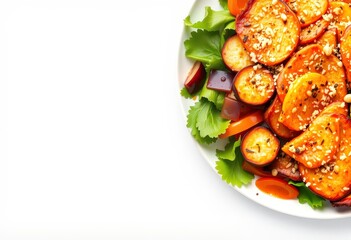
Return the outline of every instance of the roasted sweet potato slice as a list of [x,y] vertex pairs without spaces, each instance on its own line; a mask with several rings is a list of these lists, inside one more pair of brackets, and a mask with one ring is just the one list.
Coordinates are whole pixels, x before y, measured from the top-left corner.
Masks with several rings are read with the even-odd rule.
[[266,103],[271,99],[275,92],[274,80],[272,74],[268,70],[261,67],[257,69],[257,66],[248,66],[237,73],[236,77],[234,78],[233,85],[233,89],[235,94],[239,100],[247,104],[257,106],[262,105]]
[[291,85],[287,94],[284,99],[282,106],[282,111],[278,120],[291,130],[300,131],[305,130],[308,125],[314,120],[323,109],[335,100],[337,90],[337,86],[328,81],[328,79],[323,75],[313,72],[309,72],[296,79]]
[[308,26],[309,25],[315,22],[319,19],[320,19],[322,15],[326,13],[328,6],[328,0],[313,0],[315,1],[307,0],[286,0],[286,1],[293,12],[295,12],[300,22],[302,27]]
[[269,129],[264,127],[260,126],[249,131],[243,138],[241,145],[241,151],[245,160],[257,166],[264,166],[274,161],[278,154],[280,147],[280,142]]
[[300,76],[308,72],[314,72],[319,73],[325,76],[328,80],[329,84],[337,85],[337,90],[335,100],[342,100],[347,92],[346,87],[345,76],[345,72],[341,61],[337,57],[333,55],[328,56],[323,52],[323,47],[318,44],[311,44],[306,46],[296,53],[288,62],[284,67],[279,76],[277,80],[277,93],[281,101],[283,102],[288,90],[291,83]]
[[351,75],[351,25],[346,28],[344,33],[340,41],[340,52],[342,59],[342,61],[345,67],[348,81],[349,89],[351,86],[350,87]]
[[236,30],[238,35],[243,43],[245,48],[250,54],[252,61],[261,63],[270,66],[272,66],[282,62],[290,56],[294,51],[299,41],[300,31],[301,30],[299,21],[296,16],[283,1],[261,0],[249,0],[247,7],[236,19]]
[[318,38],[325,32],[329,25],[329,22],[323,19],[321,19],[316,22],[311,24],[305,28],[304,27],[301,31],[300,38],[300,44],[304,45],[310,43],[314,41]]
[[337,201],[332,201],[331,203],[333,207],[351,207],[351,194],[348,195]]
[[323,48],[324,53],[328,56],[329,56],[337,51],[335,51],[336,49],[337,43],[336,30],[337,29],[333,28],[332,29],[325,31],[323,35],[317,39],[316,43],[322,46]]
[[298,168],[298,162],[296,161],[288,155],[281,151],[278,155],[276,159],[274,161],[269,167],[274,175],[277,174],[277,176],[282,176],[280,177],[288,178],[294,181],[300,181],[302,180]]
[[329,5],[329,12],[333,15],[333,19],[332,20],[331,25],[335,25],[335,26],[337,30],[338,39],[340,40],[347,26],[348,26],[351,19],[351,6],[347,3],[339,1],[335,2],[330,2]]
[[267,109],[264,114],[264,117],[265,121],[270,128],[275,133],[280,137],[286,139],[290,139],[298,135],[300,133],[295,131],[291,130],[278,121],[281,113],[282,108],[282,104],[277,96],[275,98],[271,104]]
[[334,160],[318,168],[311,169],[306,167],[302,164],[299,165],[299,169],[302,176],[303,180],[306,184],[312,191],[326,199],[333,201],[337,201],[350,194],[351,186],[351,120],[346,117],[342,115],[339,115],[340,132],[340,146],[338,150]]
[[239,71],[245,67],[246,67],[253,64],[248,53],[245,49],[243,45],[238,36],[239,35],[235,35],[227,39],[223,46],[222,51],[222,56],[223,60],[227,67],[233,71]]
[[297,161],[302,164],[308,168],[316,168],[327,163],[331,161],[337,152],[339,145],[340,138],[339,137],[339,127],[338,118],[330,114],[324,114],[317,117],[310,125],[307,130],[292,140],[288,142],[282,147],[282,151],[293,158]]

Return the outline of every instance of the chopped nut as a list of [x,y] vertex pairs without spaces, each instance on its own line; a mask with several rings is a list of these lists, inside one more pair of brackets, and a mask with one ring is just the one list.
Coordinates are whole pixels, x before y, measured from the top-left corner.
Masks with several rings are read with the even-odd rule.
[[351,103],[351,94],[347,94],[346,96],[345,94],[344,101],[347,103]]

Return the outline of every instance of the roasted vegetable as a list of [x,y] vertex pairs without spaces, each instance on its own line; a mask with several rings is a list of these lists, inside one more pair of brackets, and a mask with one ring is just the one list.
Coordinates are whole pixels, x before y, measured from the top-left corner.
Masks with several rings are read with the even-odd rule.
[[206,77],[206,73],[205,69],[203,65],[200,61],[196,61],[193,65],[193,66],[189,72],[185,81],[184,84],[185,87],[190,94],[192,94],[199,90],[200,90],[204,83]]
[[340,52],[342,59],[342,61],[345,67],[348,81],[349,89],[351,86],[350,87],[351,77],[351,25],[346,28],[344,33],[340,41]]
[[284,125],[278,121],[281,113],[282,108],[282,104],[277,96],[275,98],[265,112],[264,115],[265,122],[266,122],[272,131],[280,137],[286,139],[290,139],[298,135],[300,133],[299,132],[291,130]]
[[278,154],[280,147],[280,142],[269,129],[264,127],[260,126],[249,131],[244,137],[241,144],[241,151],[246,161],[258,166],[264,166],[274,161]]
[[247,104],[256,106],[265,104],[271,99],[275,92],[274,80],[270,72],[259,65],[261,67],[254,66],[250,66],[243,69],[240,72],[239,71],[234,79],[233,85],[233,89],[235,94],[239,100]]
[[329,22],[323,19],[319,19],[316,23],[313,23],[306,27],[301,30],[300,39],[300,44],[304,45],[310,43],[311,43],[321,36],[329,26]]
[[272,66],[282,62],[292,54],[297,46],[301,30],[299,21],[297,17],[283,1],[279,0],[250,0],[245,10],[238,15],[236,21],[236,30],[245,48],[249,52],[252,61],[261,63],[268,66]]
[[339,119],[340,129],[341,129],[339,137],[340,141],[340,145],[334,159],[328,163],[318,168],[309,168],[300,163],[299,169],[306,185],[308,187],[314,192],[322,197],[331,201],[337,201],[345,197],[350,194],[351,188],[351,120],[343,115],[335,115],[331,117],[334,118]]
[[329,82],[327,78],[319,73],[309,72],[297,78],[290,86],[289,90],[284,99],[282,106],[282,110],[279,121],[292,130],[298,131],[305,130],[308,125],[313,121],[324,108],[334,101],[342,100],[344,99],[337,98],[338,85]]
[[331,85],[337,86],[337,90],[336,94],[335,99],[343,99],[347,92],[346,87],[345,77],[345,73],[342,62],[334,55],[329,55],[329,56],[325,54],[322,46],[318,44],[311,44],[306,46],[300,50],[286,63],[277,80],[277,93],[281,101],[283,102],[288,90],[291,83],[300,76],[306,73],[310,72],[314,72],[319,73],[323,75],[328,79],[328,83]]
[[292,140],[288,142],[282,147],[282,151],[284,152],[306,167],[309,168],[316,168],[327,163],[331,161],[337,152],[340,140],[339,135],[339,127],[338,118],[329,114],[322,114],[315,119],[310,125],[307,130]]
[[337,30],[338,39],[341,39],[347,26],[349,25],[351,13],[351,6],[347,3],[339,1],[335,1],[337,2],[330,2],[329,5],[329,11],[332,16],[331,15],[332,23],[330,24],[335,25],[335,26]]
[[300,181],[302,180],[298,168],[298,162],[292,158],[288,155],[281,151],[276,158],[273,163],[269,166],[273,174],[273,175],[280,176],[290,179],[294,181]]
[[309,25],[315,22],[319,19],[320,19],[322,15],[326,13],[328,6],[328,0],[313,0],[315,1],[307,0],[286,0],[286,1],[293,12],[295,12],[300,22],[302,27],[308,26]]
[[223,60],[227,67],[233,71],[239,71],[245,67],[246,67],[253,64],[248,53],[245,49],[238,36],[239,35],[235,35],[227,39],[223,46],[222,51],[222,56]]

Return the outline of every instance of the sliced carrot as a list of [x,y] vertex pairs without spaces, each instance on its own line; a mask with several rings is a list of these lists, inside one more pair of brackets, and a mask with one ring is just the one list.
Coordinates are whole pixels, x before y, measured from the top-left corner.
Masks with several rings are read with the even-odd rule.
[[235,16],[236,16],[246,7],[248,0],[228,0],[228,8],[231,14]]
[[336,26],[338,38],[340,40],[343,35],[346,28],[349,24],[351,13],[351,7],[348,3],[342,2],[336,1],[338,2],[330,2],[329,5],[329,11],[333,16],[332,24]]
[[300,44],[304,45],[312,42],[321,36],[325,32],[328,27],[330,22],[327,21],[322,18],[316,22],[306,27],[301,30],[300,39]]
[[351,25],[349,25],[345,30],[345,31],[340,41],[340,51],[342,59],[342,61],[345,67],[347,74],[348,83],[350,86],[351,78],[351,46],[350,48],[351,40]]
[[263,112],[262,110],[258,110],[256,111],[251,113],[247,115],[241,119],[237,121],[231,123],[224,134],[219,135],[219,138],[223,139],[228,137],[233,136],[237,134],[245,131],[258,124],[264,120],[263,116]]
[[293,186],[289,184],[289,183],[282,179],[273,177],[264,177],[256,180],[256,184],[257,188],[266,193],[275,197],[283,199],[295,199],[299,196],[299,192],[296,187]]

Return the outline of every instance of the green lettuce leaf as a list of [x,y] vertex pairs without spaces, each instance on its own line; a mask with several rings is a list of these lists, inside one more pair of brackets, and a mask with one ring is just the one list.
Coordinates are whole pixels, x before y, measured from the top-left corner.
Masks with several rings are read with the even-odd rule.
[[187,117],[187,127],[191,129],[191,133],[198,142],[202,144],[209,144],[215,142],[220,134],[224,133],[229,124],[229,121],[225,120],[220,117],[220,112],[216,108],[213,103],[210,102],[205,99],[201,99],[201,100],[195,103],[195,105],[190,107]]
[[[224,152],[219,153],[219,155],[217,151],[217,156],[223,156],[228,159],[228,154],[230,155],[230,152],[232,152],[236,155],[234,160],[221,159],[220,157],[216,164],[216,169],[221,176],[224,181],[233,186],[241,187],[242,185],[246,185],[252,182],[254,175],[243,170],[242,168],[242,164],[244,160],[242,154],[240,150],[240,140],[233,143],[229,142],[225,148]],[[233,157],[229,155],[229,158],[233,159]]]
[[233,21],[231,22],[230,22],[226,25],[221,34],[221,46],[223,46],[226,40],[230,37],[236,34],[236,29],[235,22]]
[[205,84],[200,93],[200,98],[206,98],[206,99],[214,104],[218,110],[221,110],[224,102],[225,94],[224,92],[217,91],[210,89],[206,88],[208,79]]
[[201,100],[197,118],[196,126],[200,132],[200,136],[203,137],[217,138],[219,135],[224,133],[228,127],[230,123],[230,120],[223,119],[220,115],[220,111],[218,110],[214,104],[206,100]]
[[184,22],[185,26],[195,28],[201,29],[209,31],[220,31],[224,28],[222,27],[225,26],[230,22],[234,22],[234,18],[230,13],[228,10],[222,10],[216,11],[212,9],[210,8],[212,7],[205,7],[205,15],[203,19],[203,20],[193,23],[191,21],[190,16],[187,16],[184,20]]
[[299,182],[289,181],[289,184],[296,186],[299,190],[299,194],[298,199],[299,199],[299,203],[304,204],[306,203],[314,209],[320,209],[324,207],[324,205],[325,199],[315,194],[307,187],[305,185],[303,182]]
[[187,99],[191,99],[193,97],[188,91],[185,87],[183,87],[180,92],[180,95]]
[[226,10],[227,8],[228,10],[228,0],[219,0],[219,2],[222,8]]
[[216,151],[216,155],[219,159],[233,161],[236,159],[236,149],[239,148],[240,148],[241,140],[240,138],[239,140],[230,142],[226,145],[224,150],[221,150],[217,149]]
[[218,31],[212,32],[204,30],[198,30],[192,32],[190,38],[184,41],[185,51],[185,55],[189,58],[196,61],[197,60],[202,62],[206,68],[207,72],[211,69],[220,69],[224,70],[227,68],[223,62],[221,55],[221,37]]

